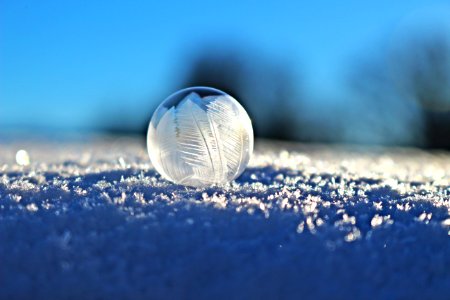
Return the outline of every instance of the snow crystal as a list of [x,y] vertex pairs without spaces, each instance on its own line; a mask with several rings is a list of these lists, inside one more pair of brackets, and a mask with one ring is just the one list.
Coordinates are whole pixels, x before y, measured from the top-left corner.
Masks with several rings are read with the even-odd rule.
[[[0,148],[0,299],[35,298],[103,299],[108,298],[209,298],[225,299],[234,298],[422,298],[445,299],[450,293],[450,155],[445,152],[428,152],[411,149],[354,148],[335,146],[331,147],[260,141],[248,168],[237,180],[226,185],[195,189],[172,184],[164,179],[152,168],[142,142],[128,139],[54,143],[50,142],[4,143]],[[25,149],[30,160],[17,159],[17,149]]]

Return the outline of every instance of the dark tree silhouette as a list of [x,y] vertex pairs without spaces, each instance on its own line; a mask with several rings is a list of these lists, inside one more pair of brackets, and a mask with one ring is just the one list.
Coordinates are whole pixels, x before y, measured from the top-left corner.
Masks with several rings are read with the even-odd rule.
[[394,146],[423,146],[423,128],[421,107],[400,93],[393,83],[392,77],[387,68],[386,56],[375,59],[359,63],[352,71],[350,77],[350,97],[349,101],[353,101],[353,105],[347,105],[350,109],[350,122],[353,126],[345,126],[344,130],[349,131],[350,141],[361,142]]
[[389,144],[400,145],[424,146],[432,148],[445,148],[450,149],[450,42],[445,33],[432,33],[428,32],[427,35],[415,35],[411,38],[398,40],[396,46],[371,62],[359,65],[351,75],[351,87],[355,93],[355,97],[371,116],[377,121],[372,124],[369,123],[368,128],[374,131],[378,130],[385,138]]
[[425,125],[425,131],[427,139],[427,147],[450,148],[450,42],[449,33],[443,32],[436,32],[425,35],[416,36],[404,43],[394,52],[392,61],[396,62],[394,72],[396,85],[402,93],[409,96],[418,102],[422,106]]
[[294,80],[294,76],[287,64],[267,60],[257,55],[250,55],[237,49],[229,48],[212,49],[208,47],[203,47],[209,51],[201,51],[192,59],[193,63],[184,85],[189,86],[210,86],[223,90],[237,99],[248,111],[252,119],[256,136],[274,139],[295,139],[302,135],[297,126],[299,115],[295,113],[299,107],[299,98]]

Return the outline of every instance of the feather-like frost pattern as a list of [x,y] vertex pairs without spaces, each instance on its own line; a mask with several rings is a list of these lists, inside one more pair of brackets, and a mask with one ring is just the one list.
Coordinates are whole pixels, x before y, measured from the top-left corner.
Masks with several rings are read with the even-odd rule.
[[215,142],[209,129],[209,125],[204,112],[195,101],[199,96],[194,93],[190,93],[177,107],[178,138],[177,140],[179,148],[178,151],[181,159],[191,166],[196,177],[207,179],[214,183],[217,165],[217,154],[214,149]]
[[165,176],[179,183],[196,186],[227,182],[233,179],[242,172],[248,162],[249,134],[252,134],[251,126],[244,110],[245,121],[239,119],[241,111],[227,96],[211,96],[202,98],[193,91],[174,107],[166,111],[157,126],[156,131],[157,142],[159,147],[161,166],[165,173]]
[[156,162],[161,164],[162,169],[164,172],[163,176],[181,183],[189,179],[192,173],[190,168],[181,158],[178,153],[179,149],[177,138],[176,113],[175,108],[171,108],[163,115],[156,129],[156,142],[159,146],[159,158]]
[[245,154],[245,143],[248,142],[248,134],[243,126],[242,120],[238,119],[239,113],[234,105],[230,101],[227,96],[221,96],[217,97],[207,97],[204,99],[207,103],[208,108],[207,113],[211,125],[216,133],[218,141],[220,153],[225,165],[224,164],[225,175],[228,180],[232,179],[242,171],[241,168]]

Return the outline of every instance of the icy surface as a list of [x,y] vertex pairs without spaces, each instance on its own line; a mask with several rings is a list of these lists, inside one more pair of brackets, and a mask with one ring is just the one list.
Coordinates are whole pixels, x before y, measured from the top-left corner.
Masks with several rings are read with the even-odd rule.
[[174,185],[161,178],[151,167],[143,145],[132,139],[75,143],[3,143],[0,148],[0,299],[28,298],[93,299],[126,298],[130,299],[193,298],[197,299],[262,298],[371,298],[402,299],[421,298],[448,299],[450,292],[450,153],[400,149],[361,149],[260,142],[248,169],[230,186],[195,189]]

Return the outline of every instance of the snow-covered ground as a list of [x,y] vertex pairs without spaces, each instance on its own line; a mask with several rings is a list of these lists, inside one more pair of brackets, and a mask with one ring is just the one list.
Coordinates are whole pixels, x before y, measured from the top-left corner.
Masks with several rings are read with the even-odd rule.
[[164,180],[152,169],[143,144],[133,139],[109,139],[75,142],[5,141],[0,147],[0,298],[110,299],[117,298],[140,299],[197,299],[320,298],[449,299],[450,289],[450,154],[409,149],[363,149],[259,142],[250,166],[238,180],[228,186],[194,189],[174,185]]

